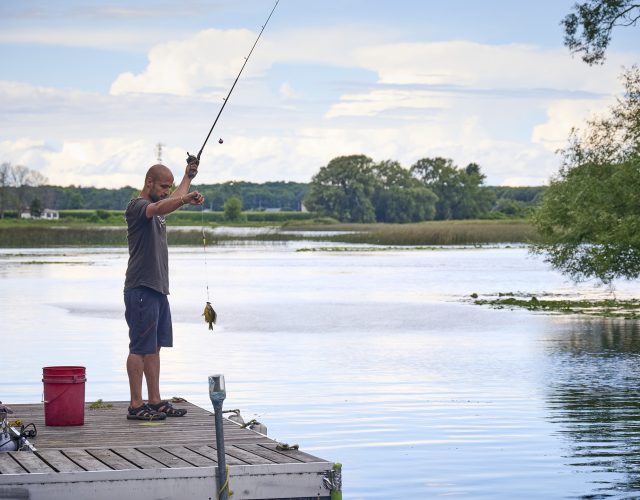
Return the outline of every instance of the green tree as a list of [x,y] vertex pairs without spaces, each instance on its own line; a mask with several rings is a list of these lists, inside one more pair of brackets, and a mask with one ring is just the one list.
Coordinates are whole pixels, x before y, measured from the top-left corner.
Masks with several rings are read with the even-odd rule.
[[72,189],[72,187],[64,190],[68,193],[68,200],[65,208],[74,209],[79,209],[83,208],[85,204],[82,194],[78,191]]
[[225,220],[230,221],[238,221],[242,219],[242,201],[237,197],[233,196],[228,198],[224,204],[224,216]]
[[585,130],[574,128],[571,132],[568,145],[565,149],[561,151],[563,159],[563,169],[586,163],[621,163],[636,155],[640,154],[640,70],[636,65],[623,71],[621,78],[624,88],[623,97],[617,99],[616,103],[610,110],[608,115],[587,121]]
[[540,208],[536,212],[534,221],[544,240],[532,249],[543,256],[551,265],[577,281],[594,277],[608,284],[618,278],[634,279],[640,275],[640,73],[636,67],[623,74],[626,90],[623,98],[618,100],[607,116],[587,122],[587,130],[583,133],[577,130],[572,131],[568,147],[563,151],[563,163],[558,174],[545,192]]
[[310,211],[326,216],[332,217],[344,222],[370,223],[376,220],[372,197],[375,190],[376,180],[372,170],[373,161],[369,157],[361,155],[335,157],[312,178],[305,204]]
[[505,198],[499,198],[496,202],[492,210],[492,213],[502,214],[503,216],[514,217],[524,217],[526,214],[526,208],[523,203],[513,199]]
[[434,158],[424,158],[417,161],[410,169],[411,173],[419,179],[433,191],[437,197],[435,219],[440,220],[447,220],[453,218],[453,208],[457,201],[460,180],[458,174],[457,169],[454,165],[452,160],[440,157]]
[[402,167],[398,162],[387,160],[372,166],[372,172],[376,181],[372,201],[375,209],[376,219],[379,222],[397,223],[418,222],[433,219],[435,214],[435,203],[437,198],[434,193],[417,179],[411,175],[410,171]]
[[552,182],[545,193],[542,205],[533,219],[544,242],[533,247],[534,251],[544,255],[547,262],[576,282],[595,277],[605,283],[609,283],[618,278],[634,279],[640,276],[640,156],[619,164],[588,163],[565,170],[561,176]]
[[440,157],[419,159],[410,169],[411,173],[433,191],[437,197],[435,219],[440,220],[477,218],[490,211],[494,198],[492,191],[483,186],[485,177],[482,173],[478,164],[472,163],[462,170],[454,165],[452,160]]
[[481,217],[488,213],[492,206],[495,199],[495,194],[484,186],[485,175],[481,173],[480,165],[471,162],[467,167],[459,171],[459,176],[458,195],[453,210],[453,218],[458,219],[468,219]]
[[603,63],[605,59],[605,52],[611,40],[611,34],[614,27],[619,26],[634,26],[640,18],[640,3],[629,0],[588,0],[574,5],[574,11],[566,16],[561,23],[565,32],[564,42],[571,52],[581,54],[583,61],[590,65]]

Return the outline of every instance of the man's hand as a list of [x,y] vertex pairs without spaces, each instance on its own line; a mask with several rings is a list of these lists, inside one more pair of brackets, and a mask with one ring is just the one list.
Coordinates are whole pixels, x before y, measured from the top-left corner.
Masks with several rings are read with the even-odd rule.
[[196,157],[192,155],[188,155],[187,162],[187,164],[185,174],[191,179],[192,179],[196,176],[198,171],[199,161]]
[[197,191],[193,191],[181,197],[184,204],[197,205],[202,205],[204,202],[204,196]]

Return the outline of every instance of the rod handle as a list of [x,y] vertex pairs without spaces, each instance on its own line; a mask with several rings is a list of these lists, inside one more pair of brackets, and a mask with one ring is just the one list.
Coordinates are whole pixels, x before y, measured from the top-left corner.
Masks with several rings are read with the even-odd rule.
[[[187,165],[190,167],[188,173],[188,177],[192,179],[196,176],[197,171],[197,167],[199,163],[199,158],[187,152]],[[193,167],[192,164],[196,164]]]

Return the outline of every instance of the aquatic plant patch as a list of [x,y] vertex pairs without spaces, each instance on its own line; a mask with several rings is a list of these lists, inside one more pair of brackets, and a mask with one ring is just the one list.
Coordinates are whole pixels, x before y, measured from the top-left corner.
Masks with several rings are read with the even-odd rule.
[[470,295],[472,302],[477,305],[487,305],[494,308],[501,309],[505,308],[512,309],[521,308],[533,311],[566,314],[584,314],[593,316],[610,317],[629,319],[640,319],[640,299],[634,299],[620,300],[615,298],[595,300],[556,298],[558,296],[540,297],[528,294],[521,294],[509,292],[496,294],[482,298],[474,293]]

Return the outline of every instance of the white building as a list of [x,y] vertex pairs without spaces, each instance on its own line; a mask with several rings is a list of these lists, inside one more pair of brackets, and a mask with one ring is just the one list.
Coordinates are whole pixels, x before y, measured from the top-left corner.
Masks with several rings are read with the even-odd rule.
[[[47,220],[59,220],[59,213],[57,210],[49,209],[44,209],[40,216],[40,219]],[[31,219],[33,218],[29,210],[23,210],[20,215],[20,219]]]
[[59,212],[56,210],[48,209],[44,209],[42,213],[40,218],[42,219],[51,220],[58,220],[59,218]]

